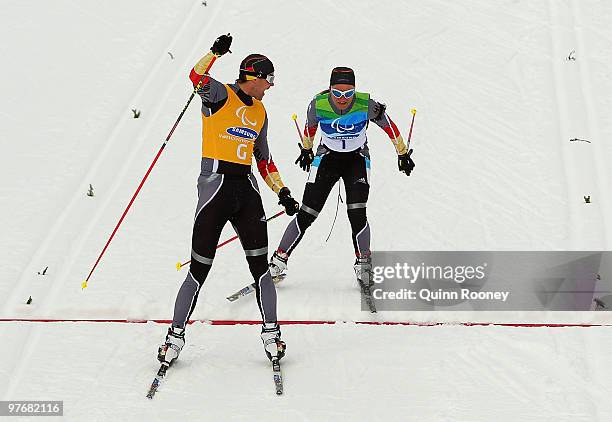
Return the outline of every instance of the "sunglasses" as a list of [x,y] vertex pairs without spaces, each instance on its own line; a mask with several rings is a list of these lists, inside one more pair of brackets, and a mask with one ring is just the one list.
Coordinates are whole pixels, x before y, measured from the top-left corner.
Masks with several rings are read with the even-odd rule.
[[247,79],[245,80],[254,80],[258,78],[263,79],[265,79],[268,83],[272,85],[274,82],[274,73],[270,73],[264,77],[263,76],[261,77],[250,74],[247,74],[245,78]]
[[268,83],[272,85],[274,82],[274,77],[275,79],[274,73],[269,73],[271,74],[266,75],[266,77],[264,78]]
[[331,88],[331,92],[334,97],[339,99],[343,97],[349,99],[353,96],[355,92],[355,88],[344,91],[342,91],[337,89]]

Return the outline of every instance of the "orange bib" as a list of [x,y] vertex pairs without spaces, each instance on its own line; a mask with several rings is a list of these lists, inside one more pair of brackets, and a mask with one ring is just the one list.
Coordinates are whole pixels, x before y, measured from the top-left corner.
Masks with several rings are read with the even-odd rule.
[[254,142],[258,136],[264,124],[266,113],[262,102],[253,97],[253,105],[249,106],[245,105],[231,88],[225,84],[228,96],[227,100],[223,107],[209,117],[202,115],[203,126],[202,133],[202,157],[247,165],[251,165]]

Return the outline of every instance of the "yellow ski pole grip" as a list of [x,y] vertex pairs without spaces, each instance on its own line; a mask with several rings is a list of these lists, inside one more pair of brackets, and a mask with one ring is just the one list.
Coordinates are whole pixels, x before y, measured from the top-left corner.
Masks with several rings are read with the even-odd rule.
[[416,108],[413,108],[409,111],[411,111],[412,116],[408,138],[406,144],[406,145],[409,150],[413,127],[415,119],[416,111],[417,111]]
[[304,140],[297,121],[297,114],[294,113],[292,116],[292,120],[294,121],[296,128],[297,131],[303,146],[304,142]]

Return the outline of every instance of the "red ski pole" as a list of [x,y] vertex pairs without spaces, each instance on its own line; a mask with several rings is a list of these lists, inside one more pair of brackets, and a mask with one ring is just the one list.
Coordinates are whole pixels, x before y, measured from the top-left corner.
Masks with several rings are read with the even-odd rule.
[[297,119],[297,115],[295,114],[292,115],[292,120],[294,121],[297,131],[302,143],[302,148],[303,146],[303,137],[298,124]]
[[109,238],[86,279],[81,285],[83,289],[87,288],[89,280],[117,231],[138,194],[148,177],[150,173],[171,137],[196,93],[204,83],[206,83],[209,77],[208,72],[218,56],[213,56],[213,57],[200,79],[198,83],[194,88],[187,102],[167,136],[164,142],[161,146],[154,159],[140,183]]
[[408,137],[407,142],[407,149],[409,149],[413,127],[416,113],[417,111],[414,107],[412,110],[411,108],[412,118],[412,119]]
[[[216,246],[216,249],[218,249],[233,241],[238,238],[238,234],[222,242]],[[190,260],[187,261],[183,263],[177,262],[176,267],[178,272],[183,266],[184,266],[190,263],[192,261]],[[285,213],[285,211],[283,210],[266,219],[266,223],[267,222]]]

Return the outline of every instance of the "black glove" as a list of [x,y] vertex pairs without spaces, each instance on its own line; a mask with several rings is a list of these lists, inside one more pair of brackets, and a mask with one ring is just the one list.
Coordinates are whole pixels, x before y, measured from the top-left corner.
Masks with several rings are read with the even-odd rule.
[[294,215],[298,212],[299,208],[299,204],[291,195],[290,190],[286,187],[282,187],[278,194],[279,200],[278,204],[284,206],[286,214],[290,216]]
[[411,148],[407,153],[398,156],[398,167],[400,171],[406,173],[407,176],[410,176],[411,172],[415,168],[415,164],[410,155],[414,152]]
[[231,53],[230,48],[232,41],[232,37],[229,33],[226,35],[222,35],[217,38],[214,42],[211,48],[211,52],[218,56],[221,56],[229,52]]
[[298,145],[301,150],[300,156],[296,159],[295,164],[299,164],[299,166],[305,171],[310,171],[310,166],[314,159],[314,154],[312,149],[307,149],[303,147],[299,142]]

